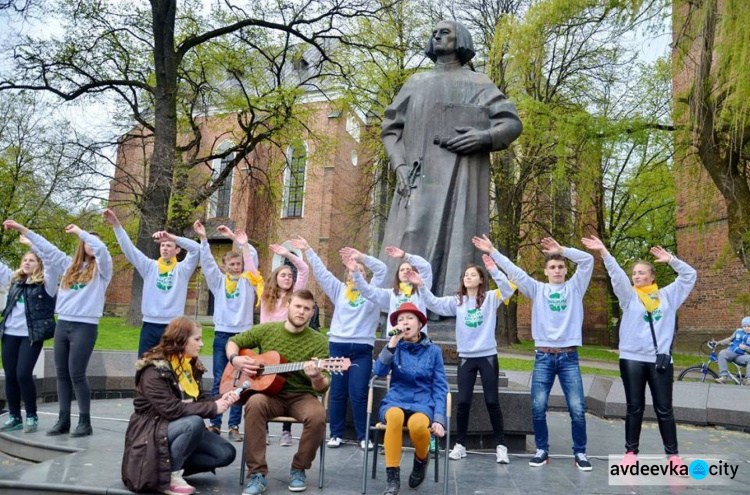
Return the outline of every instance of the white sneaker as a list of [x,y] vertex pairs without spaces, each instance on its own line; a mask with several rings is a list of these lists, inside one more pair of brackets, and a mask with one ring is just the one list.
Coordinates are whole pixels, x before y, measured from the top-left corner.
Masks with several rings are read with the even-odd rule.
[[466,450],[464,446],[456,442],[453,449],[449,452],[449,458],[453,460],[459,460],[467,456]]
[[[368,451],[372,451],[374,447],[371,441],[368,441],[367,445],[367,449]],[[364,439],[360,441],[360,448],[363,450],[365,450],[365,441]]]
[[507,452],[507,447],[503,445],[498,445],[496,448],[496,463],[509,464],[509,458]]
[[342,442],[342,439],[334,436],[335,437],[331,437],[327,444],[328,449],[329,448],[339,448]]
[[182,475],[184,470],[177,471],[171,472],[170,479],[170,484],[169,489],[164,491],[165,494],[170,495],[188,495],[194,493],[196,490],[196,488],[190,485],[183,479]]

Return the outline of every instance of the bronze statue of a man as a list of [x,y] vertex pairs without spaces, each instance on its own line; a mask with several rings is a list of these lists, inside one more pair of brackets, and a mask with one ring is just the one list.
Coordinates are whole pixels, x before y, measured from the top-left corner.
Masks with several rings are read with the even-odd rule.
[[416,74],[409,78],[392,104],[386,108],[382,129],[382,139],[391,164],[398,176],[398,185],[388,217],[383,246],[397,246],[406,251],[422,256],[432,264],[434,279],[432,291],[437,295],[455,294],[466,264],[480,262],[480,253],[472,246],[471,237],[489,232],[489,174],[490,152],[506,149],[521,133],[522,125],[514,106],[486,75],[472,71],[464,66],[475,54],[470,33],[462,24],[451,21],[441,21],[435,26],[424,53],[436,63],[433,70]]

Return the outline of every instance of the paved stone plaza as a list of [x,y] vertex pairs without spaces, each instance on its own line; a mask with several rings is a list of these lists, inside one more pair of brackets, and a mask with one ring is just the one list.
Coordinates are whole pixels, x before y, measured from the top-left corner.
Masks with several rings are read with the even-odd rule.
[[[750,464],[746,461],[750,444],[750,434],[710,427],[679,426],[680,451],[684,456],[713,457],[721,453],[724,460],[741,464],[737,476],[728,487],[672,488],[661,486],[627,488],[608,485],[607,454],[622,454],[624,429],[623,420],[607,420],[588,414],[589,453],[594,469],[591,473],[580,472],[574,466],[570,449],[570,429],[567,413],[551,412],[549,416],[552,460],[545,468],[530,468],[527,463],[530,455],[511,454],[511,465],[497,465],[492,453],[471,454],[463,461],[451,461],[449,465],[449,494],[520,494],[553,492],[557,495],[572,493],[711,493],[746,493],[750,478]],[[46,404],[40,407],[40,431],[33,434],[18,432],[0,435],[0,452],[13,450],[21,457],[48,458],[40,463],[28,463],[0,454],[0,493],[15,494],[44,493],[84,493],[117,494],[129,493],[120,480],[120,463],[127,421],[132,409],[132,399],[93,400],[92,409],[94,435],[86,438],[46,437],[43,432],[55,422],[56,404]],[[360,493],[363,452],[352,442],[335,449],[326,449],[325,489],[317,489],[318,460],[308,474],[308,493],[321,493],[355,495]],[[218,471],[216,476],[208,473],[187,478],[201,493],[240,494],[239,476],[241,443],[238,447],[238,457],[230,467]],[[290,493],[285,486],[289,465],[296,447],[284,448],[277,445],[280,424],[271,425],[272,442],[267,454],[271,471],[268,494]],[[430,477],[418,491],[409,490],[405,483],[411,467],[411,452],[405,450],[402,460],[403,493],[442,494],[442,484],[435,484]],[[642,434],[642,453],[661,453],[657,424],[647,421]],[[367,494],[380,494],[384,487],[383,455],[378,455],[378,479],[368,479]],[[528,436],[528,452],[533,451],[533,438]],[[294,425],[293,432],[297,437],[301,431],[301,425]],[[40,450],[39,446],[59,451]]]

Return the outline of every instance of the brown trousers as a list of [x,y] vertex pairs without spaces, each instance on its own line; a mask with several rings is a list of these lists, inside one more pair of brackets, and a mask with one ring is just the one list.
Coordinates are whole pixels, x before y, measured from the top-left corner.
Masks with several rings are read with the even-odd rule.
[[311,467],[319,447],[325,437],[326,429],[326,412],[321,402],[314,396],[308,393],[298,393],[282,392],[273,397],[258,393],[251,396],[245,407],[245,460],[249,475],[258,473],[268,475],[268,466],[266,462],[266,425],[268,420],[278,416],[291,416],[302,422],[303,430],[299,443],[298,449],[292,460],[292,469],[306,470]]

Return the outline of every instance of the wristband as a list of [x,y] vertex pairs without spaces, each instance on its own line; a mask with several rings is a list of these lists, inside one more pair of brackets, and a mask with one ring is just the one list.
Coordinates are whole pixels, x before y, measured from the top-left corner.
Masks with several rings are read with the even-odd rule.
[[239,356],[238,355],[237,353],[236,353],[234,353],[230,355],[228,359],[229,363],[233,365],[231,366],[235,366],[233,364],[233,359]]

